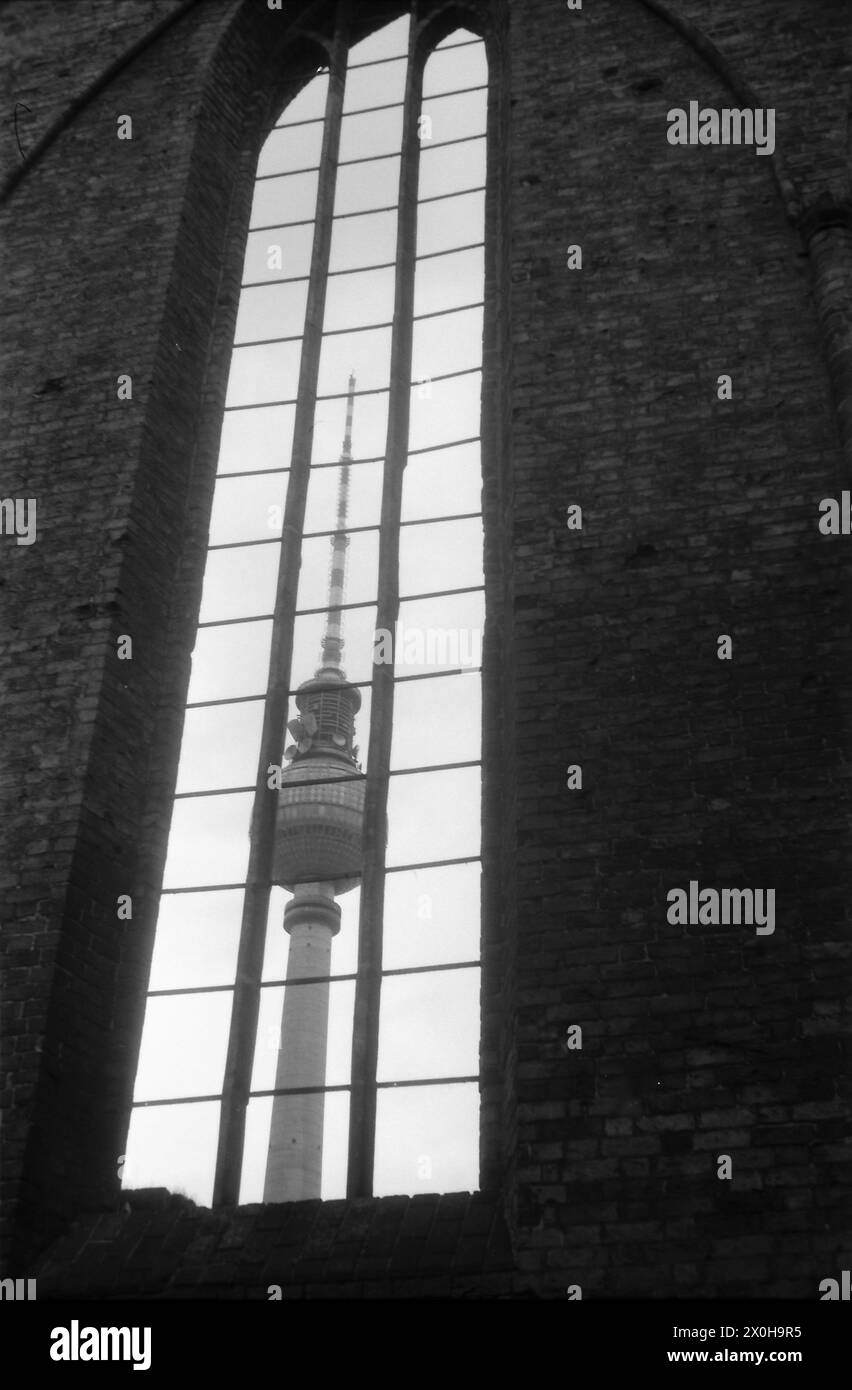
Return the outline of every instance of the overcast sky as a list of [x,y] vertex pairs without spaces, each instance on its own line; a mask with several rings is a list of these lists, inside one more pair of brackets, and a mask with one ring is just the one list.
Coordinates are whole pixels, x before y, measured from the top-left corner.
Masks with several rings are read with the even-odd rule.
[[[245,288],[241,295],[209,544],[268,542],[209,552],[200,622],[257,616],[246,625],[200,627],[193,655],[189,703],[254,695],[254,701],[187,711],[177,788],[182,793],[255,784],[275,587],[281,549],[269,510],[284,503],[295,407],[235,408],[296,397],[301,342],[241,347],[265,338],[302,333],[307,282]],[[359,389],[379,391],[355,400],[353,455],[357,461],[384,454],[391,329],[368,327],[392,318],[394,270],[359,270],[394,260],[397,213],[367,210],[396,207],[402,108],[358,116],[357,109],[402,100],[408,19],[394,23],[352,50],[351,65],[397,60],[350,70],[346,87],[340,160],[388,156],[339,170],[330,266],[325,331],[354,330],[324,338],[318,394],[345,394],[351,369]],[[479,424],[482,309],[483,283],[483,251],[478,247],[418,263],[415,314],[461,310],[414,324],[414,381],[460,370],[469,374],[412,390],[410,451],[405,477],[403,521],[480,512]],[[242,903],[240,889],[162,895],[150,990],[226,986],[214,993],[149,999],[136,1084],[135,1101],[219,1093],[223,1078]],[[419,197],[460,193],[420,209],[418,256],[483,241],[484,194],[485,170],[486,91],[485,46],[458,30],[430,57],[425,74],[423,115],[431,118],[431,140],[423,139]],[[376,1194],[475,1189],[478,1178],[478,1092],[474,1084],[380,1090],[375,1179]],[[478,1071],[479,969],[387,978],[382,985],[379,1080],[471,1075]],[[476,960],[479,955],[479,864],[387,874],[384,969]],[[388,867],[478,854],[480,847],[479,768],[390,778]],[[209,1205],[215,1164],[219,1102],[135,1108],[123,1176],[124,1187],[163,1185]],[[397,683],[391,770],[480,759],[480,676],[469,669],[459,676]],[[242,882],[248,865],[250,792],[175,801],[164,889]],[[287,109],[265,144],[258,166],[257,182],[251,224],[255,229],[314,217],[317,175],[290,173],[318,163],[327,78],[319,75]],[[482,529],[479,517],[402,528],[399,592],[406,595],[482,584]],[[246,253],[245,282],[308,274],[312,226],[250,232]],[[402,602],[404,632],[457,631],[469,654],[482,639],[483,595]],[[326,1085],[349,1083],[354,982],[332,984]],[[326,1097],[323,1198],[345,1196],[348,1095]],[[263,988],[252,1089],[274,1087],[284,989]],[[272,1100],[250,1101],[241,1201],[261,1201]],[[375,608],[345,613],[343,664],[351,680],[371,679]],[[350,537],[347,602],[376,600],[378,532]],[[303,542],[298,608],[317,608],[327,601],[330,540]],[[356,528],[380,521],[382,463],[352,468],[349,524]],[[317,402],[312,465],[340,458],[346,400]],[[333,529],[339,469],[327,466],[311,473],[305,530]],[[357,966],[358,890],[339,898],[344,918],[333,946],[332,975],[353,972]],[[268,923],[264,981],[285,978],[288,940],[281,923],[288,893],[274,888]],[[322,616],[296,619],[292,685],[310,677],[318,664]],[[364,762],[369,740],[370,692],[366,690],[355,730]],[[399,666],[398,677],[457,665],[449,659]],[[281,245],[283,267],[268,269],[268,247]],[[443,149],[429,147],[465,136],[483,137]],[[432,446],[469,439],[473,442],[432,452]],[[265,470],[263,477],[233,477],[242,470]]]

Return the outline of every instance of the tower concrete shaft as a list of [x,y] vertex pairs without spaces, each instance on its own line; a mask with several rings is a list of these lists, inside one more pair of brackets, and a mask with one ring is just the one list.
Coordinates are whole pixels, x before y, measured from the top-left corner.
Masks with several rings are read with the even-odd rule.
[[[339,929],[341,912],[334,900],[333,884],[302,884],[285,910],[284,924],[290,939],[276,1088],[322,1087],[325,1083],[330,987],[326,979],[330,972],[332,938]],[[263,1201],[301,1201],[321,1196],[325,1095],[321,1090],[307,1094],[274,1097]],[[290,982],[318,978],[323,982],[295,985]]]

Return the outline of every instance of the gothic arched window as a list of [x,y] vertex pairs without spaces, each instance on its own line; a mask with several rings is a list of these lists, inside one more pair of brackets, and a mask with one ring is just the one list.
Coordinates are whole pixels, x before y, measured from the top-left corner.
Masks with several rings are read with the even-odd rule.
[[480,452],[487,68],[483,41],[467,29],[418,32],[406,16],[351,47],[339,32],[328,64],[289,105],[260,152],[223,429],[206,569],[123,1185],[166,1185],[205,1203],[465,1189],[478,1186],[481,664],[484,623]]

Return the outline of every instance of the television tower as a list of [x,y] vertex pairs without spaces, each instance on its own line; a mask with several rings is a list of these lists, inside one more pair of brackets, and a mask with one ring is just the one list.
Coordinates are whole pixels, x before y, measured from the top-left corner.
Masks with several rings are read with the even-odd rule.
[[[290,939],[276,1088],[322,1087],[325,1083],[329,998],[329,983],[293,984],[289,982],[329,976],[332,939],[340,929],[341,910],[335,899],[360,883],[364,786],[354,742],[354,720],[362,702],[359,690],[348,682],[341,664],[343,645],[341,608],[345,594],[349,482],[355,378],[350,374],[335,530],[332,538],[328,614],[321,645],[321,660],[313,678],[300,685],[295,699],[300,716],[287,724],[294,741],[284,753],[290,764],[283,772],[276,814],[272,882],[293,892],[282,921]],[[264,1191],[265,1202],[303,1201],[320,1197],[325,1093],[274,1096]]]

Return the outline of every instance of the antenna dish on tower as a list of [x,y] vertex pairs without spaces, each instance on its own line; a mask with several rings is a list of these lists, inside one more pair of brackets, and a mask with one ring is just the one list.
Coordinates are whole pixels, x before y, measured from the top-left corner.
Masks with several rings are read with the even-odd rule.
[[296,742],[300,743],[305,740],[310,740],[316,733],[318,729],[318,722],[313,713],[308,712],[288,722],[287,728]]

